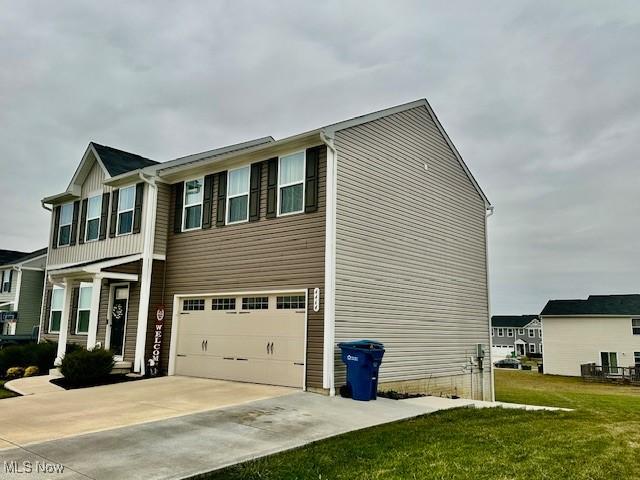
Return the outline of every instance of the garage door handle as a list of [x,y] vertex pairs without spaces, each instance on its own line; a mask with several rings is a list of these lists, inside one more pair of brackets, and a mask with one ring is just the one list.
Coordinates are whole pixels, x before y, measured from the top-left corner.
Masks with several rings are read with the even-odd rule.
[[205,351],[208,351],[208,340],[207,338],[204,342]]
[[205,349],[205,340],[203,339],[201,343],[201,351],[204,351]]

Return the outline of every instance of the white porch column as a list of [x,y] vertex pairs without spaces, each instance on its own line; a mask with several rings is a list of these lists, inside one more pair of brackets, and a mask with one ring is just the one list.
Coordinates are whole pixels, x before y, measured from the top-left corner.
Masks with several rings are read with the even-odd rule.
[[95,274],[93,281],[92,290],[91,307],[86,348],[88,350],[92,350],[96,344],[100,298],[101,294],[102,278],[101,274]]
[[66,277],[63,281],[64,289],[64,297],[63,306],[61,314],[60,328],[58,340],[58,345],[57,356],[54,364],[59,367],[66,351],[66,347],[69,325],[69,319],[71,307],[72,289],[71,283]]

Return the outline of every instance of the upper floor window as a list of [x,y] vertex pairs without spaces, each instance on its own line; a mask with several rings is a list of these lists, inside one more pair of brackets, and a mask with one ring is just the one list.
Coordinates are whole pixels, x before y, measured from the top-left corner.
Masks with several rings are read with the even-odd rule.
[[640,318],[635,318],[637,319],[632,319],[632,331],[633,335],[640,335]]
[[507,337],[513,337],[514,332],[512,328],[508,328],[507,331]]
[[123,188],[119,192],[118,204],[117,235],[124,235],[132,233],[133,229],[133,222],[135,199],[136,187],[134,186]]
[[59,227],[58,236],[58,246],[66,246],[70,245],[71,241],[71,235],[73,215],[73,204],[69,203],[61,206],[60,211]]
[[64,289],[60,287],[54,286],[52,290],[51,297],[51,309],[49,321],[49,333],[58,333],[60,329],[64,299]]
[[496,336],[496,328],[492,328],[491,332],[492,336]]
[[5,271],[0,271],[0,292],[10,292],[11,288],[11,270],[3,270]]
[[248,220],[249,208],[250,171],[250,166],[246,166],[235,170],[229,170],[228,174],[227,203],[227,224],[244,222]]
[[528,336],[532,338],[535,337],[535,329],[531,328],[529,328],[528,331]]
[[202,223],[202,212],[203,192],[204,178],[200,178],[185,182],[184,195],[183,220],[183,231],[200,228]]
[[525,333],[524,329],[523,328],[519,328],[518,330],[518,334],[520,335],[524,335]]
[[99,195],[88,198],[87,203],[86,223],[85,234],[85,240],[86,242],[98,240],[100,227],[100,219],[101,215],[102,199],[101,195]]
[[280,215],[299,213],[304,210],[304,191],[305,169],[305,152],[303,151],[278,158],[279,162],[278,195],[278,211]]
[[499,337],[503,337],[504,336],[504,332],[503,328],[498,328],[497,331]]
[[91,309],[92,284],[88,283],[82,283],[79,290],[78,307],[76,326],[76,334],[87,334],[89,330],[89,324]]

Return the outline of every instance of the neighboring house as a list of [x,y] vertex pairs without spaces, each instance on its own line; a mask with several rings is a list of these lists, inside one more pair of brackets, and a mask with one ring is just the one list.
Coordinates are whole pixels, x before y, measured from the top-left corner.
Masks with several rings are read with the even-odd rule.
[[491,317],[492,335],[492,357],[528,356],[538,357],[542,356],[543,351],[542,326],[538,315],[503,316],[496,315]]
[[41,311],[47,253],[47,248],[28,253],[0,250],[0,344],[32,340],[37,339],[38,328]]
[[[486,253],[486,218],[491,206],[424,99],[275,141],[269,137],[160,163],[91,143],[67,191],[42,200],[53,207],[47,302],[43,317],[42,338],[60,339],[60,358],[66,343],[108,347],[135,372],[144,373],[147,359],[155,356],[163,373],[285,385],[332,394],[346,379],[336,343],[366,337],[383,342],[387,348],[379,380],[391,388],[492,398],[491,363],[476,352],[490,350]],[[158,306],[164,306],[164,335],[157,341],[154,328]]]
[[544,373],[562,375],[581,376],[581,364],[594,363],[613,371],[618,367],[629,367],[640,366],[640,294],[629,295],[591,295],[587,299],[567,300],[550,300],[541,313],[544,331],[545,344]]

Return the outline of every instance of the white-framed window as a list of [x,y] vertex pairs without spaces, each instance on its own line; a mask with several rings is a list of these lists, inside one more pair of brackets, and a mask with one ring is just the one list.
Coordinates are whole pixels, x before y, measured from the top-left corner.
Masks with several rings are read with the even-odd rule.
[[496,328],[492,328],[492,336],[494,336],[495,338],[496,334]]
[[542,334],[543,332],[542,328],[539,328],[538,330],[538,334],[539,338],[542,338]]
[[529,343],[529,353],[536,353],[536,344],[534,343]]
[[600,352],[602,367],[606,369],[610,369],[609,372],[614,371],[614,374],[617,369],[618,364],[617,359],[617,352]]
[[541,355],[543,352],[543,345],[544,344],[540,343],[538,345],[538,351]]
[[228,171],[227,186],[227,224],[239,223],[248,221],[249,209],[250,173],[250,166],[247,166]]
[[76,323],[76,334],[88,334],[89,328],[89,323],[91,311],[92,283],[81,283],[79,290],[78,307]]
[[518,330],[518,334],[520,335],[524,335],[525,334],[525,330],[523,328],[519,328]]
[[535,329],[531,328],[529,328],[528,331],[528,337],[533,338],[535,337]]
[[632,319],[632,331],[633,335],[640,335],[640,318],[634,318],[636,319]]
[[513,337],[514,333],[514,330],[512,328],[508,328],[507,331],[507,337]]
[[49,321],[49,326],[48,331],[51,333],[59,333],[60,329],[64,299],[64,288],[56,286],[54,286],[52,290],[51,297],[51,309]]
[[97,195],[87,198],[87,205],[86,219],[85,232],[85,242],[97,241],[99,237],[102,201],[102,195]]
[[136,187],[134,185],[120,189],[119,194],[118,203],[117,226],[117,236],[131,234],[133,230],[133,222]]
[[71,234],[73,215],[73,203],[68,203],[61,206],[60,210],[60,214],[58,232],[58,247],[66,246],[70,245],[71,241]]
[[502,328],[498,328],[497,331],[499,337],[503,337],[504,335],[504,329]]
[[634,352],[634,364],[637,369],[640,368],[640,352]]
[[186,181],[184,183],[183,227],[183,231],[198,229],[202,227],[202,209],[204,186],[204,178],[199,178]]
[[0,292],[9,292],[11,288],[11,270],[4,270],[0,272]]
[[286,215],[304,212],[305,168],[306,170],[305,151],[301,151],[284,156],[279,157],[278,174],[278,215]]

